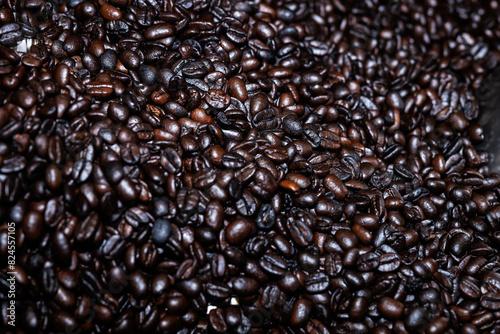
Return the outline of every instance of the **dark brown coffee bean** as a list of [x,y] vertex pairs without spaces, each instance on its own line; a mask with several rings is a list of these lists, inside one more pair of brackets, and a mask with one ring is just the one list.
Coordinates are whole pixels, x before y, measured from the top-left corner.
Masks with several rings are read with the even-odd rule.
[[354,223],[366,228],[366,229],[371,230],[376,229],[378,226],[378,220],[376,216],[372,214],[359,214],[354,217]]
[[293,136],[300,136],[303,132],[303,128],[302,124],[298,118],[295,114],[290,114],[283,117],[282,122],[282,127],[284,131]]
[[61,171],[56,165],[52,164],[47,167],[47,168],[45,172],[45,182],[49,188],[53,190],[57,190],[61,185],[63,180],[62,179],[62,175]]
[[328,289],[329,285],[329,280],[328,276],[322,273],[316,273],[318,274],[314,274],[307,280],[306,285],[306,291],[310,293],[320,293]]
[[145,34],[144,36],[148,39],[156,39],[168,37],[174,34],[175,31],[173,26],[171,24],[165,23],[161,23],[163,24],[159,24],[153,25],[145,30]]
[[380,256],[380,260],[379,265],[377,269],[382,272],[391,272],[396,270],[400,267],[401,263],[400,259],[398,255],[394,253],[386,253],[388,254],[383,254]]
[[357,261],[357,266],[358,270],[363,271],[371,271],[375,269],[379,266],[380,262],[380,257],[376,254],[372,252],[369,252],[364,254],[360,255]]
[[253,294],[258,291],[259,285],[259,284],[255,279],[248,277],[236,277],[232,279],[231,280],[229,284],[229,285],[238,296],[248,296]]
[[10,23],[3,25],[0,29],[0,44],[7,46],[13,46],[17,45],[18,42],[22,40],[23,33],[21,27],[18,23]]
[[60,311],[56,311],[53,315],[54,317],[53,324],[54,330],[58,332],[62,332],[69,329],[76,329],[77,327],[77,321],[73,315],[69,312],[61,310],[58,310]]
[[251,216],[256,212],[257,208],[257,201],[253,195],[249,192],[248,191],[244,191],[241,196],[241,197],[236,203],[236,207],[239,213],[243,216],[247,217]]
[[311,301],[305,298],[299,298],[293,305],[293,307],[291,312],[291,316],[290,323],[295,326],[300,326],[306,323],[309,319],[309,315],[312,309],[312,305]]
[[274,209],[273,208],[270,204],[266,203],[267,204],[262,205],[256,219],[255,218],[255,222],[260,229],[269,229],[273,227],[275,223],[276,218],[276,214]]
[[379,312],[385,316],[391,319],[396,319],[400,318],[403,314],[404,309],[404,305],[400,302],[389,297],[382,297],[379,302],[378,307]]
[[233,97],[243,102],[247,100],[248,96],[248,93],[245,84],[241,79],[237,77],[233,77],[228,81],[229,87],[229,94]]
[[59,287],[59,283],[57,279],[56,272],[56,271],[52,266],[48,266],[43,268],[41,275],[41,287],[43,292],[49,297],[53,297],[56,293]]
[[66,266],[70,265],[72,248],[70,242],[64,233],[57,231],[52,238],[52,248],[55,258],[61,266]]
[[492,292],[488,292],[488,293],[482,295],[480,301],[481,306],[487,309],[494,310],[496,310],[499,305],[500,301],[500,294]]
[[226,239],[229,243],[234,244],[241,244],[244,240],[248,238],[254,228],[249,220],[242,218],[238,218],[232,222],[226,227],[225,232]]
[[276,255],[265,255],[259,259],[259,264],[263,271],[272,276],[281,277],[286,273],[287,267],[286,261],[282,258]]
[[213,298],[217,300],[222,300],[228,298],[230,295],[231,290],[227,284],[222,282],[217,282],[214,281],[207,283],[205,287],[205,290],[208,296]]
[[227,326],[225,321],[224,316],[223,310],[219,308],[215,308],[210,311],[209,315],[209,319],[211,327],[216,333],[223,333],[227,332]]
[[329,190],[333,192],[337,200],[338,199],[342,199],[347,195],[348,191],[343,182],[339,179],[334,174],[330,174],[325,177],[324,182],[325,187]]
[[103,227],[98,217],[97,213],[93,212],[80,223],[76,232],[76,241],[82,244],[100,244],[102,240],[103,234],[102,236],[102,231]]
[[122,15],[122,12],[117,8],[109,4],[105,4],[101,6],[100,12],[103,17],[108,20],[117,20],[121,19]]
[[301,219],[291,217],[287,219],[287,228],[294,242],[301,246],[306,246],[313,241],[313,234],[311,230],[307,224]]
[[35,240],[41,237],[41,235],[43,228],[43,215],[36,211],[29,211],[26,215],[23,221],[23,230],[25,237],[29,240]]

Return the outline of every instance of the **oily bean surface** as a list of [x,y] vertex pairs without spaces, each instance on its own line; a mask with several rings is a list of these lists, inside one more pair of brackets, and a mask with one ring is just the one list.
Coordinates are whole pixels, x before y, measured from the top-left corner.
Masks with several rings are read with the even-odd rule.
[[[9,299],[10,275],[16,279],[16,312],[18,331],[25,333],[323,333],[500,333],[500,187],[500,175],[488,172],[488,155],[479,144],[489,139],[478,122],[481,110],[498,90],[500,26],[497,1],[273,1],[227,1],[87,0],[59,1],[1,1],[0,20],[0,256],[11,261],[15,245],[15,265],[0,272],[2,301]],[[0,310],[8,317],[7,301]]]

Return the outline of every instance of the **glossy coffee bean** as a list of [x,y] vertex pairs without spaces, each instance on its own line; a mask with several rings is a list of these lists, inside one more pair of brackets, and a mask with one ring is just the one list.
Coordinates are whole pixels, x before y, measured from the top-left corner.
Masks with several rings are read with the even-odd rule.
[[[13,244],[16,249],[14,268],[18,301],[41,296],[32,302],[16,303],[17,326],[22,333],[205,333],[497,333],[500,298],[497,251],[500,238],[500,175],[490,172],[489,160],[495,155],[476,145],[492,141],[487,122],[482,129],[484,111],[495,104],[498,76],[498,5],[495,1],[425,2],[315,2],[291,1],[274,3],[128,0],[90,1],[24,1],[8,1],[0,10],[0,204],[0,254],[11,261]],[[9,282],[4,274],[1,284],[7,292]],[[2,314],[8,315],[7,302],[1,304]]]

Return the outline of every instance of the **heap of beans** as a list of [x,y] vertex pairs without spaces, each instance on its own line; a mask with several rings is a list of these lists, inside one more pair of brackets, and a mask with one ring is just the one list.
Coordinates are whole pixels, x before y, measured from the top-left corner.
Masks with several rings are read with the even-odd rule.
[[[0,0],[0,221],[0,257],[7,259],[7,222],[16,222],[17,328],[11,328],[3,315],[2,332],[41,333],[424,333],[500,333],[500,175],[487,173],[488,154],[473,147],[484,139],[482,129],[476,122],[481,100],[475,95],[483,77],[499,63],[500,14],[498,1],[378,1],[334,1],[123,0]],[[0,273],[1,314],[7,314],[7,269]],[[22,40],[34,42],[27,52],[15,51]]]

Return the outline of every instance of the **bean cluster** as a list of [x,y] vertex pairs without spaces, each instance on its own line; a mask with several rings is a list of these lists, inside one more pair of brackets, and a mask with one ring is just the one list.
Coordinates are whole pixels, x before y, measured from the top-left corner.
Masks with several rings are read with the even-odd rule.
[[[287,0],[239,1],[221,0],[0,0],[0,221],[17,223],[17,329],[24,333],[270,333],[500,333],[500,174],[488,174],[488,154],[474,147],[485,138],[478,122],[480,100],[475,94],[483,79],[499,62],[500,14],[498,1],[448,0],[402,1]],[[8,314],[6,270],[0,273],[1,314]],[[7,223],[0,228],[0,258],[7,259]],[[27,52],[15,51],[21,41],[34,42]],[[4,319],[0,328],[14,334]]]

